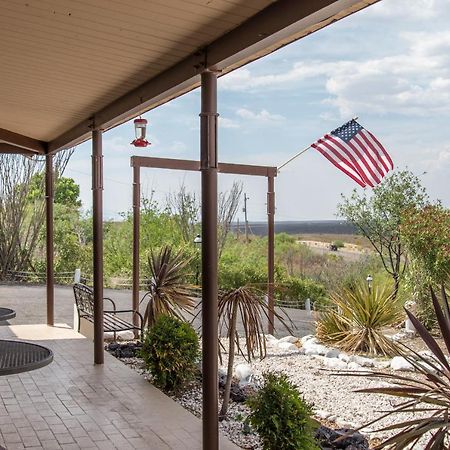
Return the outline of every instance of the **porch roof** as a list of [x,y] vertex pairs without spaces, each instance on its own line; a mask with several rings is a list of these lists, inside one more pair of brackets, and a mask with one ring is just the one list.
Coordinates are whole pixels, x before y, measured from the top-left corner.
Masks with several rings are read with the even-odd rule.
[[378,1],[374,0],[154,0],[95,0],[28,0],[24,2],[5,0],[1,3],[0,26],[1,57],[0,74],[0,152],[15,152],[25,149],[40,153],[51,152],[77,144],[89,138],[92,127],[111,128],[199,86],[199,73],[206,68],[226,73]]

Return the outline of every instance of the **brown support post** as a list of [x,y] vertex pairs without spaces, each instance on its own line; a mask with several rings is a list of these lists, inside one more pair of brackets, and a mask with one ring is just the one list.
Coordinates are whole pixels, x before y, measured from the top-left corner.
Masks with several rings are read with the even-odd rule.
[[268,304],[268,333],[273,335],[274,331],[274,225],[275,203],[274,180],[274,176],[268,176],[267,210],[268,216],[268,284],[267,288]]
[[203,427],[203,450],[218,450],[218,307],[218,260],[217,237],[217,99],[217,75],[211,71],[206,71],[201,74],[201,112],[200,116],[201,178],[202,200],[202,323],[203,411],[202,415]]
[[[132,309],[139,312],[139,295],[140,273],[140,166],[134,163],[133,168],[133,257],[132,280]],[[135,326],[139,326],[139,319],[137,314],[133,314],[133,323]]]
[[54,191],[53,157],[51,154],[50,154],[46,154],[46,174],[45,187],[46,209],[46,286],[47,308],[47,325],[52,326],[54,325],[54,238],[53,215]]
[[104,364],[103,313],[103,166],[102,143],[102,130],[95,129],[92,133],[92,179],[93,201],[93,265],[94,311],[94,360],[95,364]]

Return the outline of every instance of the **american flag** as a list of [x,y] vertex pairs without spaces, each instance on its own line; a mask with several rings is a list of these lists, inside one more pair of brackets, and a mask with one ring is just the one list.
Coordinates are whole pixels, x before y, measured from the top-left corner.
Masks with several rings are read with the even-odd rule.
[[353,119],[331,132],[315,142],[310,146],[317,150],[334,165],[361,186],[364,187],[369,186],[373,188],[380,183],[382,179],[389,171],[393,169],[393,162],[390,156],[374,135],[360,125],[356,120]]

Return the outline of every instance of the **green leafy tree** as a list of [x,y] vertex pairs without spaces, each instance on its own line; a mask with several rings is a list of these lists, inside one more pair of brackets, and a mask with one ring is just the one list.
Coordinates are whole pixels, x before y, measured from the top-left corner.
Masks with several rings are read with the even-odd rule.
[[[80,192],[80,187],[72,178],[64,177],[57,177],[55,184],[54,203],[77,208],[81,207]],[[42,199],[44,195],[43,187],[45,174],[43,173],[39,173],[34,175],[30,183],[28,195],[29,201],[34,202],[35,200]]]
[[360,194],[355,190],[349,198],[343,197],[343,201],[338,207],[338,214],[356,226],[361,233],[368,239],[381,259],[384,269],[390,274],[394,281],[394,297],[397,296],[400,284],[400,280],[407,266],[407,260],[404,243],[401,234],[401,224],[405,211],[414,208],[422,208],[428,204],[428,196],[418,177],[408,170],[394,172],[385,178],[381,184],[374,188],[370,196],[366,191]]

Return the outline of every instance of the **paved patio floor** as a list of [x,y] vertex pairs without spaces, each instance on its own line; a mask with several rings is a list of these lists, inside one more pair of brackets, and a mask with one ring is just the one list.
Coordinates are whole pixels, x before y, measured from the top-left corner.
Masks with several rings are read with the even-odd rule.
[[[110,355],[105,353],[105,366],[93,365],[93,344],[66,325],[60,325],[52,328],[45,325],[12,325],[0,327],[0,339],[22,339],[42,344],[52,349],[54,353],[54,361],[44,368],[30,372],[0,377],[0,444],[9,449],[122,449],[201,449],[201,421],[195,417],[146,381],[138,374]],[[221,449],[234,450],[239,448],[225,439],[221,440]]]

